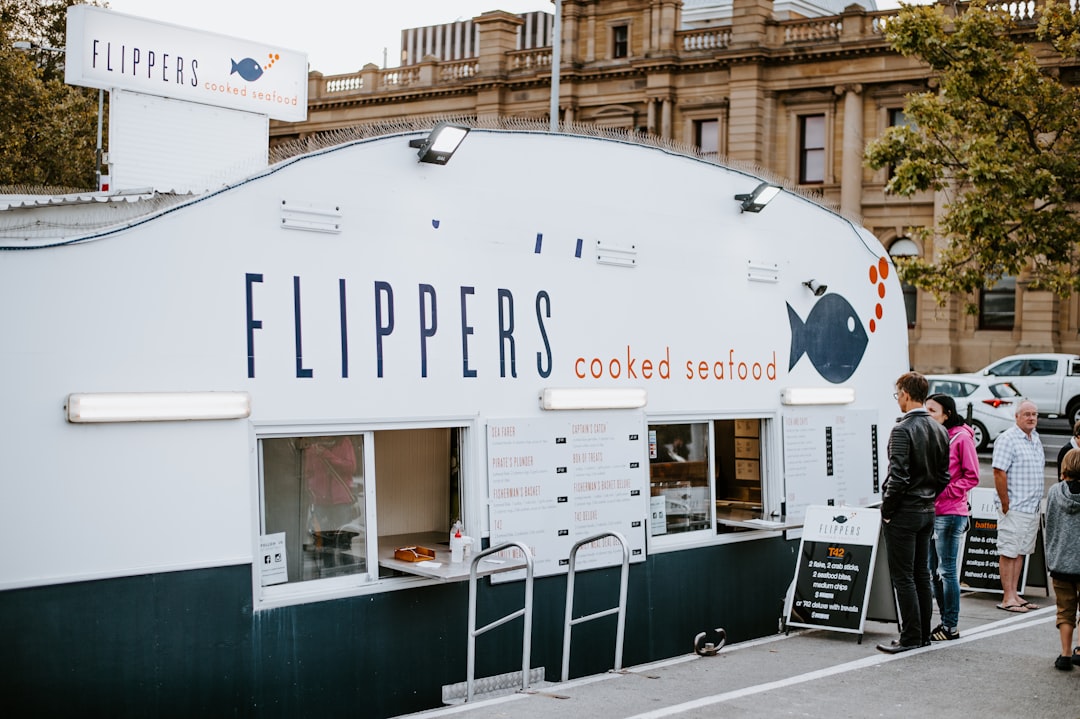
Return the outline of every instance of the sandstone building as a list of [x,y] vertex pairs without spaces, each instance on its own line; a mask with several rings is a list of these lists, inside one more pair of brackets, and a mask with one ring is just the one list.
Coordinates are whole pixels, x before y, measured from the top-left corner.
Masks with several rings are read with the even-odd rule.
[[[713,157],[751,164],[821,198],[870,229],[892,255],[933,255],[935,250],[910,240],[910,228],[932,226],[945,198],[929,192],[906,199],[884,193],[888,170],[872,171],[863,164],[863,147],[891,125],[904,122],[904,96],[933,87],[926,67],[889,49],[882,32],[895,10],[876,11],[855,3],[839,9],[822,2],[769,0],[562,0],[559,121],[661,136]],[[547,119],[552,81],[551,14],[516,15],[495,10],[465,22],[403,31],[402,66],[385,70],[369,63],[355,74],[331,76],[310,72],[308,120],[300,123],[271,123],[271,142],[275,144],[360,124],[450,116],[472,118],[511,117]],[[906,287],[912,367],[927,372],[974,370],[1003,355],[1027,351],[1080,352],[1080,298],[1059,299],[1048,293],[1027,290],[1024,276],[1004,279],[971,298],[953,298],[942,307],[930,296]],[[1024,27],[1035,27],[1036,0],[1006,5]],[[648,181],[638,179],[626,187],[648,201]],[[565,192],[577,191],[574,168],[567,168]],[[978,304],[977,317],[962,312],[966,300]]]

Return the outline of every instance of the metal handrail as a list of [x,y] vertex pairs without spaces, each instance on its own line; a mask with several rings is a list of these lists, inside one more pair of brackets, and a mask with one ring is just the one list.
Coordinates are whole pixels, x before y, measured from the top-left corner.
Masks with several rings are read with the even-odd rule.
[[[570,551],[567,582],[562,669],[562,681],[567,681],[569,677],[569,660],[571,640],[571,630],[573,625],[613,614],[618,612],[614,671],[622,670],[622,660],[625,624],[625,612],[628,582],[629,550],[627,539],[620,533],[615,531],[609,531],[586,538],[576,543]],[[576,553],[581,546],[609,536],[615,537],[620,543],[623,555],[620,580],[620,593],[618,606],[574,619],[572,615],[573,609]]]
[[[528,691],[530,669],[533,585],[533,561],[529,548],[521,542],[508,542],[474,554],[470,568],[468,632],[469,632],[467,662],[467,683],[466,702],[472,701],[474,693],[475,655],[476,637],[520,616],[524,616],[522,662],[522,692]],[[479,629],[476,628],[476,586],[478,562],[489,555],[504,551],[512,547],[518,548],[524,556],[526,563],[525,595],[524,608],[511,613]]]

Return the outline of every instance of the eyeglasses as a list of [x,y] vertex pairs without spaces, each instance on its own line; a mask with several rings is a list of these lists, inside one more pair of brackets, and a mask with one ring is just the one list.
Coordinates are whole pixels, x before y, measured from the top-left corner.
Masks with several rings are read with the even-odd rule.
[[894,392],[893,394],[893,398],[897,400],[899,396],[899,392]]

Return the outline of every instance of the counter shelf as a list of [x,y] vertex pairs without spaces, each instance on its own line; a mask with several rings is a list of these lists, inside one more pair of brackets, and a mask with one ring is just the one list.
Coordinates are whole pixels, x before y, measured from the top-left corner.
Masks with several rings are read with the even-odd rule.
[[[380,567],[412,575],[439,580],[445,582],[469,580],[471,558],[467,556],[464,562],[452,564],[447,534],[436,532],[425,532],[378,537],[378,562]],[[499,558],[491,557],[482,559],[477,567],[477,576],[483,576],[526,568],[525,559]],[[435,561],[412,562],[395,559],[395,552],[399,547],[421,546],[435,550]],[[473,552],[480,551],[475,547]]]

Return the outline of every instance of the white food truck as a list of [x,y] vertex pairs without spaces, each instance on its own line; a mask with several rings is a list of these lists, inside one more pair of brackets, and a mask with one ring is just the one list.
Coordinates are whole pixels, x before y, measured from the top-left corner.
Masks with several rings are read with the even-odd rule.
[[[357,138],[295,156],[219,190],[182,197],[120,192],[58,197],[0,197],[0,281],[3,393],[0,594],[0,676],[13,703],[49,714],[108,711],[113,715],[321,714],[384,717],[441,705],[447,685],[529,669],[559,679],[570,551],[577,542],[578,615],[616,603],[624,551],[628,558],[624,666],[689,653],[699,632],[724,626],[730,643],[776,633],[792,576],[802,516],[809,505],[871,505],[881,500],[895,379],[908,369],[905,313],[899,283],[883,249],[869,232],[801,195],[782,189],[767,203],[761,178],[673,148],[617,136],[480,125],[473,127],[454,154],[423,160],[430,128]],[[573,677],[609,670],[618,630],[615,616],[575,627],[569,665]],[[470,594],[481,624],[521,608],[525,588],[531,615],[469,641]],[[450,537],[457,522],[473,553],[451,562]]]

